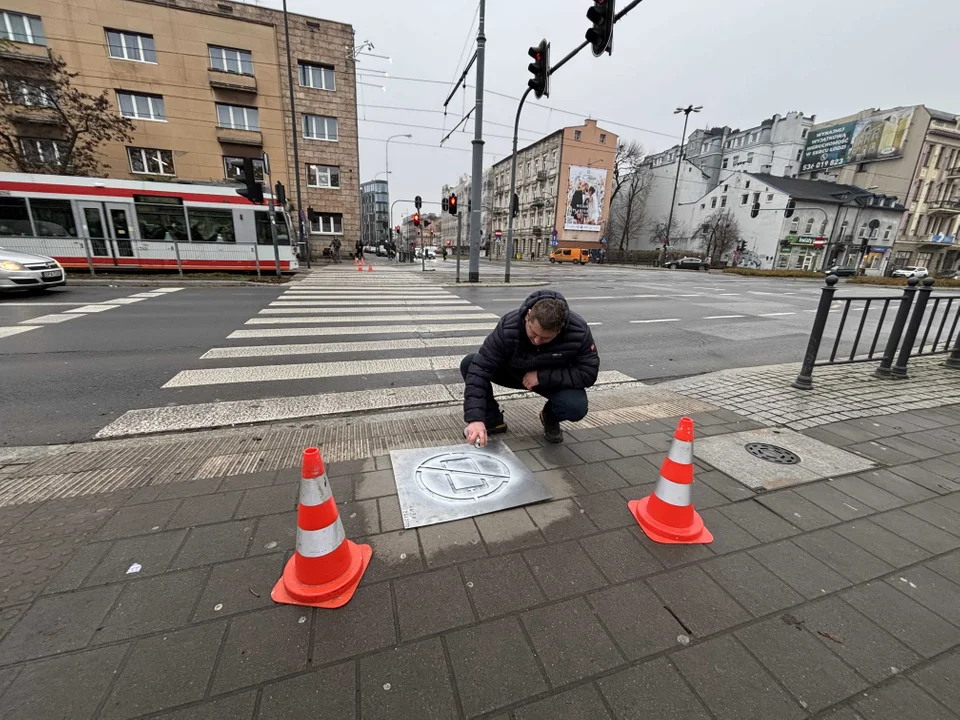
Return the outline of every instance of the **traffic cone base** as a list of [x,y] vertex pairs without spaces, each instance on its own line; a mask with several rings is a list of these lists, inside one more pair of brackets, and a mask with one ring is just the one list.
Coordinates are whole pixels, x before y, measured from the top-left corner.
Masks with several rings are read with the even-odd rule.
[[347,568],[338,578],[321,585],[306,585],[296,578],[296,555],[292,556],[287,562],[282,576],[272,591],[271,596],[274,601],[280,603],[331,609],[341,607],[351,600],[372,557],[372,548],[368,545],[358,545],[349,540],[345,540],[350,552],[350,562]]
[[666,525],[651,517],[648,508],[650,497],[628,502],[628,507],[646,535],[653,541],[665,544],[710,544],[713,540],[713,534],[705,527],[700,515],[694,509],[692,519],[688,527],[678,528]]
[[357,266],[358,270],[358,272],[363,272],[363,270],[362,266],[358,264]]
[[368,272],[373,272],[373,268],[372,264],[370,265],[368,265]]

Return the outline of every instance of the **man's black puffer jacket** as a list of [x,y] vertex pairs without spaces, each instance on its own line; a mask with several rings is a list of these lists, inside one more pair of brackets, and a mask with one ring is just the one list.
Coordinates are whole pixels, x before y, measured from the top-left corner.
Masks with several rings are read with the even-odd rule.
[[527,371],[537,370],[539,383],[536,390],[581,389],[591,387],[597,379],[600,361],[591,332],[585,320],[567,308],[567,321],[555,339],[545,345],[535,346],[529,341],[524,326],[528,311],[541,299],[552,298],[567,303],[559,292],[545,290],[532,293],[518,310],[511,311],[503,316],[494,330],[485,340],[469,368],[465,379],[464,420],[468,423],[486,420],[486,394],[492,378],[499,373],[516,376],[518,382]]

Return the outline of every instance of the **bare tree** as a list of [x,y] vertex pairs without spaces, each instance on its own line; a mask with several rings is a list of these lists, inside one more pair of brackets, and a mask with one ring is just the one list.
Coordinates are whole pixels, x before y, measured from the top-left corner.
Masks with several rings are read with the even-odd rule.
[[716,211],[706,218],[699,230],[702,241],[703,251],[714,263],[718,262],[723,254],[732,251],[741,238],[741,232],[736,218],[727,209]]
[[621,253],[630,248],[631,242],[641,234],[648,224],[645,203],[650,187],[650,174],[647,168],[639,168],[630,175],[621,185],[622,191],[617,198],[616,202],[611,202],[609,227],[610,235],[617,244],[618,249]]
[[101,176],[108,167],[101,160],[101,148],[106,142],[131,142],[134,123],[118,113],[107,91],[95,97],[78,89],[72,84],[78,73],[68,72],[64,59],[52,54],[46,62],[15,58],[7,46],[2,46],[6,56],[0,61],[0,85],[4,96],[0,108],[0,164],[19,172],[66,175]]
[[618,146],[614,160],[613,177],[613,189],[611,195],[611,206],[624,184],[629,180],[631,176],[640,171],[645,157],[645,148],[639,143],[633,140],[621,142]]

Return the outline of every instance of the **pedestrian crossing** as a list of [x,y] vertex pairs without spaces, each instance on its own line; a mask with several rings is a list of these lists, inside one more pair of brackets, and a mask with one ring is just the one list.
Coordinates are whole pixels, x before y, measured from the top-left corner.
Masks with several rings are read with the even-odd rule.
[[[463,389],[459,368],[463,355],[477,349],[500,318],[407,270],[376,265],[377,272],[358,273],[336,268],[318,269],[282,291],[279,296],[162,385],[158,393],[166,401],[156,407],[132,409],[102,429],[96,436],[102,438],[215,428],[234,425],[459,403]],[[627,383],[633,379],[619,372],[603,371],[597,384]],[[499,395],[517,395],[520,391],[500,390]]]

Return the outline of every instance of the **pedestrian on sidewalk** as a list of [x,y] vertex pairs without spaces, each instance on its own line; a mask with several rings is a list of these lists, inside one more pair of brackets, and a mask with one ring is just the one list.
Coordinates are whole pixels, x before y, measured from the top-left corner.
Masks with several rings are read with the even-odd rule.
[[447,259],[448,251],[446,246],[442,246],[441,250],[442,256],[444,263]]
[[506,432],[507,428],[502,412],[493,394],[493,384],[514,389],[525,389],[543,396],[547,401],[540,414],[546,440],[552,443],[563,442],[560,421],[578,421],[587,415],[588,402],[585,390],[597,381],[600,359],[590,329],[583,318],[570,310],[564,297],[556,291],[536,291],[527,298],[519,309],[506,313],[478,351],[465,356],[459,366],[465,383],[464,404],[465,437],[468,443],[486,446],[488,435]]
[[357,239],[355,246],[355,258],[360,261],[364,260],[364,247],[361,239]]
[[331,245],[334,263],[342,263],[341,250],[342,244],[339,237],[335,237],[332,242]]

